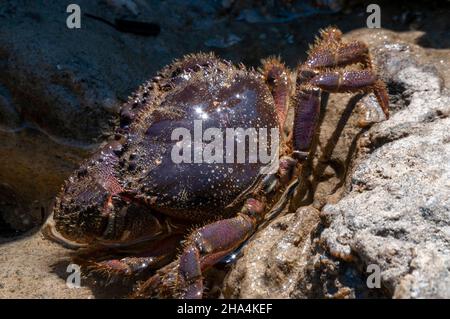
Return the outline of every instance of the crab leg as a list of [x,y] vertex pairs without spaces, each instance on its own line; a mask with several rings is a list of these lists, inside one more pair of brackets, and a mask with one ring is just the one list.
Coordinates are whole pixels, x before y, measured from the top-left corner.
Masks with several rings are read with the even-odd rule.
[[106,277],[112,281],[115,278],[122,278],[133,277],[137,276],[145,271],[149,269],[154,269],[158,267],[165,258],[165,256],[154,256],[150,257],[126,257],[119,259],[110,259],[102,261],[92,263],[88,264],[87,268],[89,272],[94,274],[98,273],[98,274]]
[[[144,243],[132,248],[120,248],[105,250],[105,248],[92,249],[84,252],[78,252],[74,257],[74,262],[81,265],[82,269],[86,269],[88,273],[96,274],[108,278],[110,282],[118,278],[130,278],[135,277],[149,270],[159,268],[165,265],[171,261],[175,254],[174,253],[179,242],[181,236],[175,235],[158,241],[158,245],[151,243]],[[111,256],[117,256],[122,254],[133,255],[122,258],[114,258]]]
[[309,83],[314,86],[326,91],[331,92],[339,93],[350,92],[355,92],[369,88],[373,86],[377,80],[376,75],[372,71],[368,70],[361,70],[357,71],[336,71],[320,73],[316,76],[311,79]]
[[309,68],[314,69],[320,69],[333,68],[339,66],[344,66],[357,63],[362,63],[365,67],[370,68],[372,66],[368,48],[364,42],[358,41],[354,41],[347,43],[342,43],[342,35],[341,31],[333,27],[328,27],[320,32],[320,37],[316,39],[315,44],[310,48],[307,59],[304,65]]
[[[388,96],[386,88],[383,82],[378,79],[373,69],[369,50],[366,44],[360,41],[354,41],[347,43],[342,43],[342,33],[337,29],[332,26],[321,31],[320,38],[317,39],[315,45],[311,47],[306,62],[299,67],[300,78],[305,77],[302,82],[306,84],[308,79],[312,79],[312,82],[323,82],[321,83],[310,83],[314,86],[320,87],[331,92],[352,92],[357,91],[362,88],[365,91],[372,90],[374,93],[387,118],[389,117],[388,106]],[[364,67],[362,71],[348,70],[344,70],[344,72],[334,72],[329,70],[338,67],[347,66],[359,63]],[[327,87],[327,83],[332,85]],[[363,83],[366,79],[367,83]]]
[[[311,48],[306,62],[298,67],[297,74],[296,87],[294,128],[293,133],[294,155],[299,159],[305,159],[309,152],[314,136],[315,130],[319,116],[320,108],[319,89],[329,92],[341,93],[362,91],[366,92],[373,91],[386,117],[389,118],[389,102],[386,87],[373,70],[368,48],[363,42],[355,41],[348,43],[341,43],[342,33],[337,29],[332,27],[321,31],[321,37],[317,39],[315,45]],[[364,68],[360,69],[355,67],[342,70],[332,69],[341,66],[346,66],[360,62]]]
[[277,114],[280,127],[280,130],[284,128],[285,121],[287,113],[291,88],[290,72],[286,66],[277,58],[270,58],[262,61],[263,67],[261,71],[274,99],[275,106],[275,110]]
[[315,133],[320,111],[320,89],[304,89],[297,94],[296,102],[297,102],[295,113],[293,134],[294,152],[295,156],[300,160],[305,159],[308,155]]
[[346,44],[338,44],[336,48],[316,48],[318,49],[313,48],[311,53],[305,63],[309,68],[318,69],[333,68],[339,66],[344,66],[357,63],[361,63],[367,67],[371,67],[371,65],[368,48],[365,43],[358,41],[354,41]]
[[[159,271],[139,288],[135,297],[147,297],[156,293],[161,296],[167,295],[185,299],[197,299],[202,298],[203,290],[203,272],[239,247],[255,231],[258,221],[262,218],[264,211],[264,205],[260,201],[253,199],[248,199],[241,212],[236,217],[215,222],[206,225],[198,229],[191,233],[187,240],[184,248],[178,260],[168,265]],[[174,293],[166,292],[163,290],[174,290]]]
[[329,92],[335,92],[339,93],[365,91],[373,91],[381,107],[387,118],[389,117],[388,103],[388,95],[384,83],[377,78],[373,71],[369,70],[362,70],[358,71],[345,71],[341,72],[337,71],[321,73],[310,80],[310,84]]
[[388,97],[384,85],[371,70],[363,70],[353,71],[345,70],[343,71],[333,71],[321,73],[311,78],[306,84],[301,82],[305,79],[300,79],[298,86],[299,91],[295,100],[297,104],[296,106],[294,128],[294,151],[298,158],[303,158],[307,155],[311,145],[320,111],[319,102],[319,89],[329,92],[340,93],[364,91],[374,91],[379,103],[388,118]]
[[203,281],[202,272],[219,261],[229,253],[236,249],[243,241],[245,241],[255,228],[256,222],[247,215],[240,214],[234,218],[219,221],[205,226],[191,234],[180,258],[179,271],[178,275],[180,288],[183,290],[181,297],[190,299],[195,298],[201,298],[203,290]]

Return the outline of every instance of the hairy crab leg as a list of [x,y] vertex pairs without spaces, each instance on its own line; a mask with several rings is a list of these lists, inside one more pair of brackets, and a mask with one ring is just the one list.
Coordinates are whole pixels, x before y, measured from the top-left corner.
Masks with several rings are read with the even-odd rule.
[[353,42],[342,44],[338,44],[336,48],[313,48],[310,55],[304,64],[313,69],[319,69],[332,68],[340,66],[344,66],[352,64],[361,63],[366,67],[371,68],[371,63],[368,48],[365,43],[358,41],[353,41]]
[[264,79],[268,86],[271,92],[274,99],[275,106],[275,110],[277,114],[280,127],[281,131],[284,128],[288,107],[291,90],[291,85],[290,72],[286,66],[277,58],[269,58],[262,61],[263,66],[260,71],[263,75]]
[[119,259],[109,259],[107,260],[89,263],[86,267],[90,275],[97,274],[108,279],[108,284],[118,279],[122,280],[128,278],[134,278],[151,269],[156,269],[161,266],[164,260],[166,260],[165,256],[153,256],[149,257],[126,257]]
[[294,155],[300,160],[305,160],[308,156],[315,133],[320,111],[320,89],[303,89],[297,93],[296,100],[296,104],[294,122],[293,137]]
[[383,111],[388,119],[389,115],[389,104],[387,92],[384,83],[378,79],[377,75],[372,70],[361,70],[355,71],[346,70],[342,71],[335,71],[322,73],[312,78],[309,83],[314,86],[329,92],[343,93],[347,92],[372,91],[374,92]]
[[343,71],[337,71],[327,72],[321,73],[311,79],[309,83],[310,84],[323,90],[330,92],[340,93],[349,92],[357,92],[369,88],[373,87],[377,79],[376,75],[372,71],[368,70],[349,71],[345,70]]
[[[296,85],[294,127],[293,134],[294,156],[303,161],[308,156],[315,133],[320,110],[320,89],[329,92],[339,93],[354,92],[368,92],[373,91],[386,117],[389,118],[389,103],[387,90],[385,85],[378,77],[376,73],[372,68],[372,64],[367,45],[358,41],[347,43],[341,43],[342,34],[338,29],[331,27],[321,31],[321,37],[317,39],[315,45],[311,48],[306,62],[298,67]],[[342,70],[336,70],[337,67],[348,66],[357,63],[362,63],[365,68],[359,69],[347,67]]]
[[202,298],[203,290],[203,272],[207,269],[215,264],[231,252],[237,249],[255,230],[259,221],[262,217],[264,212],[264,206],[261,201],[253,199],[248,199],[242,210],[236,217],[222,220],[208,224],[192,232],[186,241],[184,248],[178,260],[161,269],[151,278],[138,288],[135,297],[147,297],[156,294],[160,296],[174,296],[179,298],[194,299]]
[[[311,47],[306,62],[299,67],[299,74],[304,77],[303,82],[306,84],[314,76],[322,78],[324,77],[323,71],[328,80],[333,72],[331,69],[338,67],[348,66],[354,64],[361,63],[364,69],[359,72],[368,72],[358,81],[356,78],[350,79],[351,83],[346,90],[351,92],[358,91],[358,85],[364,87],[366,91],[373,91],[386,117],[389,118],[389,113],[388,108],[389,104],[387,90],[383,81],[379,80],[373,67],[369,50],[366,44],[360,41],[354,41],[347,43],[342,43],[342,33],[336,28],[330,27],[321,31],[321,36],[316,41],[315,45]],[[346,77],[341,76],[340,80],[346,80],[345,77],[349,78],[357,74],[358,71],[348,70]],[[331,92],[345,92],[345,88],[340,83],[342,90],[339,89],[339,85],[331,87]],[[373,75],[374,79],[372,83],[364,85],[363,81],[365,77],[368,81]]]
[[313,69],[321,69],[332,68],[340,66],[344,66],[357,63],[362,63],[365,68],[371,68],[372,65],[368,47],[364,42],[358,41],[354,41],[347,43],[342,43],[342,35],[341,31],[334,27],[329,27],[320,31],[320,37],[316,38],[315,44],[310,49],[308,53],[308,57],[303,66]]
[[[169,263],[174,258],[176,250],[180,240],[181,235],[174,235],[161,240],[157,242],[141,243],[133,246],[113,249],[105,249],[105,247],[100,246],[96,248],[75,253],[73,260],[81,266],[83,272],[91,274],[97,274],[108,279],[109,281],[113,281],[117,278],[134,278],[150,270],[159,268]],[[122,258],[116,257],[124,254],[128,256]]]
[[382,82],[378,80],[376,75],[371,70],[345,71],[334,71],[321,73],[311,78],[307,84],[301,84],[297,93],[296,100],[297,104],[296,106],[294,128],[294,151],[297,157],[301,159],[307,156],[314,136],[320,109],[319,105],[320,103],[320,89],[328,92],[337,93],[341,93],[365,91],[374,91],[387,118],[389,113],[388,108],[388,98]]

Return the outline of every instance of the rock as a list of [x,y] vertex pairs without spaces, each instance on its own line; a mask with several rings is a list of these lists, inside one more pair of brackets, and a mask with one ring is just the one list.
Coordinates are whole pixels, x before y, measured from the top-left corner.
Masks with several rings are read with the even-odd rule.
[[[157,70],[175,58],[196,50],[179,32],[166,32],[159,37],[146,37],[120,32],[110,25],[86,16],[86,12],[113,22],[115,18],[124,18],[141,21],[157,21],[169,12],[175,16],[184,10],[182,6],[175,10],[168,4],[160,5],[158,1],[147,4],[141,1],[137,4],[132,1],[77,1],[82,13],[80,29],[67,29],[66,24],[66,3],[43,5],[34,1],[27,1],[22,4],[10,0],[2,2],[0,10],[0,129],[0,182],[20,205],[1,204],[2,198],[0,194],[0,223],[8,223],[11,232],[17,230],[24,231],[42,223],[48,213],[53,198],[66,177],[110,135],[121,103],[141,84],[155,74]],[[177,24],[168,22],[169,29],[181,27]],[[185,19],[171,19],[183,24]]]
[[257,234],[243,249],[236,264],[223,280],[222,297],[229,298],[346,298],[379,298],[383,296],[377,291],[371,291],[367,288],[365,280],[356,269],[352,266],[329,257],[319,244],[318,237],[322,229],[318,210],[311,206],[299,208],[296,212],[278,218]]
[[[333,256],[347,260],[354,260],[361,269],[373,263],[380,267],[382,284],[394,298],[450,298],[450,292],[450,220],[450,134],[448,129],[450,125],[450,97],[436,68],[416,60],[416,56],[423,54],[423,49],[408,43],[386,41],[373,50],[383,77],[387,79],[394,98],[394,113],[390,120],[375,125],[363,137],[358,157],[347,181],[345,196],[336,204],[325,205],[321,213],[329,227],[322,232],[321,238]],[[381,39],[386,34],[379,34]]]
[[256,237],[243,249],[243,255],[225,279],[224,296],[228,298],[289,298],[296,290],[296,283],[303,280],[307,273],[306,266],[313,255],[312,244],[313,236],[317,229],[320,221],[318,211],[311,207],[305,207],[300,209],[294,214],[283,216],[270,223],[265,229],[257,233]]

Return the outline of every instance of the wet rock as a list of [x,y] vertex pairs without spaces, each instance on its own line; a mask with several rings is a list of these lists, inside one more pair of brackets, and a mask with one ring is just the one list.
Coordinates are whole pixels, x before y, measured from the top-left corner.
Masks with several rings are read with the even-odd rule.
[[222,296],[226,298],[357,298],[379,298],[384,296],[378,291],[371,291],[367,288],[365,279],[355,267],[345,262],[334,259],[320,246],[319,235],[322,230],[319,211],[311,206],[299,208],[296,212],[278,218],[257,234],[243,250],[234,268],[226,275],[222,289]]
[[321,239],[333,256],[346,260],[354,260],[361,268],[374,263],[380,267],[382,285],[394,298],[450,298],[450,256],[449,218],[450,214],[450,135],[448,129],[450,125],[450,97],[437,68],[430,64],[425,64],[416,58],[424,54],[423,49],[408,43],[387,41],[385,33],[378,35],[381,44],[373,50],[383,76],[388,82],[394,101],[394,113],[390,120],[377,124],[362,138],[358,157],[347,181],[345,196],[336,204],[325,205],[321,213],[329,227],[322,232]]
[[[151,61],[165,50],[152,38],[136,36],[119,32],[110,26],[82,15],[81,29],[67,29],[66,24],[66,7],[70,2],[43,6],[39,2],[31,1],[21,4],[16,1],[3,1],[0,10],[0,121],[0,181],[19,205],[0,205],[0,220],[14,229],[23,231],[42,223],[52,200],[65,178],[111,133],[120,105],[135,88],[149,77],[160,65]],[[82,13],[101,13],[113,22],[115,17],[134,17],[132,1],[117,1],[109,3],[102,1],[78,1]],[[144,7],[141,13],[142,20],[149,16],[150,8]],[[46,213],[41,216],[42,209]]]

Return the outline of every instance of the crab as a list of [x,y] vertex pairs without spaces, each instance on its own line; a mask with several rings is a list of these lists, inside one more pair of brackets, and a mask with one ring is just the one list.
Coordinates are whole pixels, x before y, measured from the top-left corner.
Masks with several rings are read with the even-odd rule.
[[[48,232],[51,238],[80,247],[73,257],[89,271],[135,280],[134,297],[202,298],[204,290],[204,275],[207,270],[237,250],[264,224],[282,211],[298,185],[301,168],[311,155],[319,118],[321,92],[373,92],[388,118],[388,96],[386,88],[374,70],[367,45],[361,41],[343,42],[341,31],[333,26],[322,30],[308,54],[306,61],[291,72],[277,57],[263,60],[260,70],[247,69],[242,65],[236,66],[209,53],[192,54],[174,62],[137,90],[121,108],[120,121],[113,137],[69,177],[55,201],[52,226]],[[279,129],[278,168],[271,172],[262,173],[263,163],[220,163],[214,162],[175,163],[171,157],[173,148],[179,141],[173,139],[172,133],[177,127],[192,130],[195,121],[201,121],[205,128],[260,127]],[[293,117],[287,116],[292,109]]]

